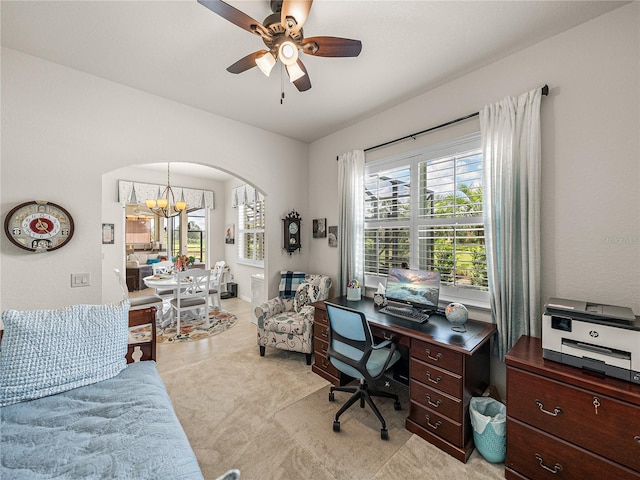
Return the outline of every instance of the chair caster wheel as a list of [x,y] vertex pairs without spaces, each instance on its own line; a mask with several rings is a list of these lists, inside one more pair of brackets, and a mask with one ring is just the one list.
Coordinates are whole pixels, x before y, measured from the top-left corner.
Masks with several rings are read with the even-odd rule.
[[334,421],[333,424],[333,431],[336,432],[340,432],[340,422],[338,421]]
[[395,401],[397,402],[394,402],[394,410],[399,411],[397,410],[401,410],[401,405],[399,401]]
[[389,438],[388,434],[388,430],[386,429],[381,429],[381,439],[384,440],[388,440]]
[[329,401],[333,402],[335,401],[335,397],[334,392],[330,392],[329,395]]

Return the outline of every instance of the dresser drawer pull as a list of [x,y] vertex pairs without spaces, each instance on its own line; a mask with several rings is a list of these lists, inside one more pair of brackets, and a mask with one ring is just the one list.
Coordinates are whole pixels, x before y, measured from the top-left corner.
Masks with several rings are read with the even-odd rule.
[[557,463],[552,467],[545,465],[542,456],[536,453],[535,457],[539,462],[540,466],[544,469],[552,473],[552,474],[556,474],[562,471],[563,467],[558,463]]
[[328,332],[326,329],[322,331],[321,336],[325,338],[328,338]]
[[637,444],[640,445],[640,434],[639,436],[635,436],[634,439]]
[[436,430],[442,425],[442,421],[438,421],[434,424],[433,425],[430,421],[430,417],[429,415],[425,415],[425,418],[428,426],[435,430]]
[[548,415],[552,416],[556,416],[561,413],[562,413],[562,409],[558,407],[554,408],[553,412],[544,409],[544,405],[543,404],[540,400],[536,400],[535,402],[536,404],[542,412]]
[[442,354],[438,352],[436,356],[432,356],[430,351],[429,349],[425,349],[425,353],[426,353],[428,358],[434,361],[438,361],[442,358]]
[[325,370],[326,369],[329,367],[329,362],[326,360],[322,360],[322,366]]
[[386,332],[382,332],[382,337],[386,340],[392,340],[394,339],[394,335],[393,334],[387,335]]
[[433,402],[429,394],[425,394],[428,404],[436,408],[437,408],[441,405],[442,401],[439,399],[436,400],[436,402]]
[[442,380],[442,377],[440,376],[436,377],[436,379],[435,380],[431,378],[431,374],[430,372],[426,372],[425,374],[430,382],[437,384]]
[[327,347],[323,345],[321,348],[321,351],[325,356],[327,352]]

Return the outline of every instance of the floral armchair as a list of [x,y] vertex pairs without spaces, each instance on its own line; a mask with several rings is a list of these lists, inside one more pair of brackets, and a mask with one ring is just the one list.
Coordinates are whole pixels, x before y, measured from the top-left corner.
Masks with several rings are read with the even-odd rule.
[[257,319],[257,343],[259,347],[261,356],[265,356],[265,350],[267,346],[290,351],[305,353],[307,366],[311,364],[311,356],[313,349],[313,337],[314,309],[311,303],[327,299],[332,282],[330,277],[322,275],[305,275],[296,289],[294,298],[286,298],[276,297],[256,307],[254,312]]

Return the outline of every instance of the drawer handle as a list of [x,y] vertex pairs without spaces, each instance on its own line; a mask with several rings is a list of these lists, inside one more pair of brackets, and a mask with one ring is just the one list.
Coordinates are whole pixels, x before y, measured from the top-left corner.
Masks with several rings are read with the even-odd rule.
[[426,372],[425,374],[430,382],[437,384],[442,380],[442,377],[440,376],[436,377],[436,378],[434,381],[431,377],[431,373],[430,372]]
[[636,443],[640,445],[640,434],[639,436],[635,436],[634,439]]
[[327,369],[329,366],[329,362],[325,360],[322,360],[322,365],[324,369]]
[[392,340],[394,339],[394,335],[388,335],[384,332],[383,331],[382,336],[385,340]]
[[442,425],[442,421],[438,421],[434,424],[433,425],[430,421],[430,417],[429,415],[425,415],[426,423],[427,421],[428,426],[435,430],[436,430]]
[[[429,394],[425,394],[428,404],[436,408],[437,408],[441,405],[442,401],[439,399],[434,402],[432,401],[430,396]],[[636,438],[638,438],[637,436]]]
[[562,464],[561,466],[558,462],[552,467],[545,465],[544,461],[541,455],[540,455],[536,453],[535,457],[539,462],[540,466],[544,469],[552,473],[552,474],[556,474],[562,471],[563,469]]
[[323,346],[321,348],[321,352],[326,355],[327,351],[327,347]]
[[430,351],[429,349],[425,349],[425,353],[426,353],[428,358],[434,361],[438,361],[442,358],[442,354],[438,352],[436,356],[432,356]]
[[328,338],[328,333],[326,329],[321,332],[321,336],[325,338]]
[[552,416],[556,416],[561,413],[562,413],[562,409],[558,407],[554,408],[553,412],[544,409],[544,405],[543,404],[540,400],[536,400],[535,402],[536,404],[542,412],[548,415]]

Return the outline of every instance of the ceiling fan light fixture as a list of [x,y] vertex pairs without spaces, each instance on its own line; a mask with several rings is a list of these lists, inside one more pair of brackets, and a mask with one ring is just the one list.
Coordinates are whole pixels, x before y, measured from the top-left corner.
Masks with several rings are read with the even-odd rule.
[[272,70],[276,63],[276,59],[271,52],[267,52],[261,56],[257,57],[255,61],[256,64],[265,76],[269,77]]
[[289,76],[290,82],[292,83],[301,78],[305,75],[305,73],[300,67],[297,63],[295,63],[291,65],[286,65],[287,72]]
[[289,66],[293,65],[297,62],[298,58],[298,48],[291,40],[287,40],[280,44],[278,51],[278,57],[284,65]]

